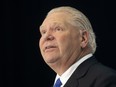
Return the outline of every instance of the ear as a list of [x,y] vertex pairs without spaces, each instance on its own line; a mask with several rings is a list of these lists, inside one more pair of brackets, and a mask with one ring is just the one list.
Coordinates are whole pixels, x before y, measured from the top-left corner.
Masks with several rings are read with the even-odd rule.
[[82,30],[81,33],[81,39],[82,37],[81,42],[81,47],[84,48],[87,46],[88,42],[89,35],[87,31],[86,30]]

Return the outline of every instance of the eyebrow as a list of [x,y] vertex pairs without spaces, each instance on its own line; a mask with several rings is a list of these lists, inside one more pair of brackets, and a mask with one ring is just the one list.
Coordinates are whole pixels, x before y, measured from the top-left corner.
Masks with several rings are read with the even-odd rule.
[[[61,23],[55,22],[54,22],[49,26],[52,27],[61,26]],[[45,28],[46,27],[42,25],[38,28],[41,30]]]
[[45,27],[41,25],[39,28],[40,30]]

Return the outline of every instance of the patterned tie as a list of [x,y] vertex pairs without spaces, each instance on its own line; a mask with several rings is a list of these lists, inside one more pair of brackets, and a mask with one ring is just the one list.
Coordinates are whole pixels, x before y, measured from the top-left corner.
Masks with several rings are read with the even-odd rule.
[[62,84],[60,80],[60,78],[58,78],[54,86],[55,87],[60,87]]

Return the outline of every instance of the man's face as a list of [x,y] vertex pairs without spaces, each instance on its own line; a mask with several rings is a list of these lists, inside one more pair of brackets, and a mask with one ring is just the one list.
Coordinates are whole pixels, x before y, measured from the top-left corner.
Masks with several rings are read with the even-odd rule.
[[40,28],[41,37],[40,40],[39,44],[40,48],[40,50],[44,59],[47,64],[52,64],[56,63],[61,64],[65,63],[70,60],[72,61],[75,60],[79,53],[81,48],[80,43],[81,45],[81,37],[78,29],[75,29],[77,28],[69,24],[66,20],[69,20],[70,17],[65,13],[61,12],[56,12],[58,13],[54,13],[48,16],[47,17],[43,22]]

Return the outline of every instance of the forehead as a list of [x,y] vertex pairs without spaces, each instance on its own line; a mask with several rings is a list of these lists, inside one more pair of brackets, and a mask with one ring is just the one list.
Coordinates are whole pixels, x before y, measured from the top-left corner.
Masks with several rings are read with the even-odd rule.
[[40,29],[43,29],[47,27],[53,27],[62,26],[62,24],[55,21],[54,20],[51,24],[50,22],[45,25],[46,24],[42,24],[40,27]]
[[53,13],[47,16],[44,21],[43,20],[42,26],[49,25],[62,25],[66,23],[67,21],[68,19],[69,21],[69,16],[65,14],[67,13],[61,12],[55,12],[57,13]]

